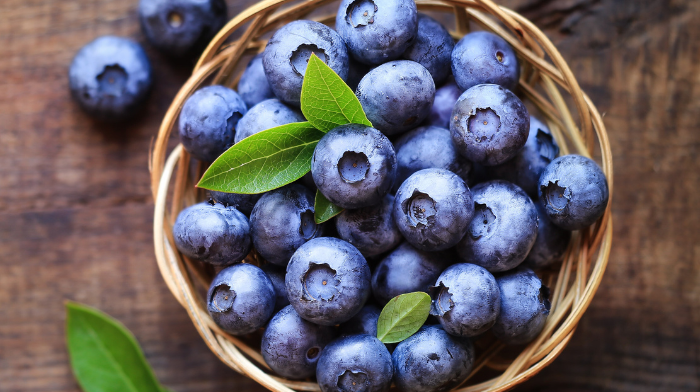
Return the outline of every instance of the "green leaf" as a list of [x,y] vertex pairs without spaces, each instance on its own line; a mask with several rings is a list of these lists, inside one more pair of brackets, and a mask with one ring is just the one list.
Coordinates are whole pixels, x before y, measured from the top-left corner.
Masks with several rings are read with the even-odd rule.
[[414,293],[403,294],[391,299],[383,309],[378,319],[377,332],[377,337],[384,343],[397,343],[403,341],[417,332],[427,319],[430,311],[431,299],[427,293],[421,292],[412,292]]
[[302,122],[283,125],[263,131],[248,137],[234,145],[220,156],[207,170],[197,186],[201,188],[218,191],[246,194],[262,193],[288,184],[304,176],[310,169],[313,152],[316,145],[324,133],[316,129],[309,122]]
[[314,211],[315,222],[318,224],[322,223],[328,220],[341,213],[343,209],[330,202],[321,192],[317,190],[315,198],[315,202]]
[[319,130],[327,132],[338,126],[351,123],[373,126],[367,118],[359,101],[351,89],[336,73],[313,53],[307,66],[303,82],[301,94],[301,110],[308,121]]
[[159,392],[167,390],[160,385],[133,335],[118,321],[92,307],[70,302],[66,304],[67,316],[66,337],[71,364],[74,374],[84,392]]

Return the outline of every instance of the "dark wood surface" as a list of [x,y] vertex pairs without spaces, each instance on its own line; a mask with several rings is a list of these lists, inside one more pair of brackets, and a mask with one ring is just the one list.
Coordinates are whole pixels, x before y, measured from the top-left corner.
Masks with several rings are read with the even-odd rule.
[[[164,286],[155,263],[152,242],[152,203],[147,166],[149,144],[170,101],[187,76],[190,63],[173,64],[147,46],[147,50],[156,70],[155,90],[142,116],[130,124],[105,126],[89,120],[69,99],[66,72],[73,55],[84,44],[102,34],[129,36],[143,42],[136,16],[137,1],[43,0],[2,0],[0,8],[0,391],[78,391],[70,371],[64,340],[64,300],[74,300],[93,305],[120,319],[136,335],[161,381],[175,391],[263,391],[259,386],[222,365],[201,341],[189,319]],[[700,98],[700,3],[696,0],[615,1],[611,0],[508,0],[504,4],[520,11],[544,29],[563,53],[583,87],[604,114],[615,158],[614,243],[609,266],[598,292],[568,348],[550,367],[518,389],[524,391],[700,391]],[[254,0],[230,0],[230,17]]]

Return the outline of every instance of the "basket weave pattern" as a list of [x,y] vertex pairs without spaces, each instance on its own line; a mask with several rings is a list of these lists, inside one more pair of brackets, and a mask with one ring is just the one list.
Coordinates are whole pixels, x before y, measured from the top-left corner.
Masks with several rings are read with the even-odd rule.
[[[545,271],[541,277],[552,290],[550,315],[542,333],[515,358],[504,359],[497,356],[504,346],[497,342],[478,350],[471,377],[486,367],[502,372],[499,376],[475,385],[468,380],[456,390],[462,392],[505,391],[530,378],[554,360],[568,343],[599,285],[608,261],[612,238],[612,222],[610,208],[613,190],[612,157],[606,131],[600,114],[580,88],[569,67],[549,39],[527,19],[488,0],[416,0],[419,10],[454,14],[456,30],[451,33],[457,39],[469,32],[470,21],[504,38],[513,46],[523,66],[518,91],[540,110],[558,143],[562,154],[575,153],[590,157],[598,148],[602,168],[607,177],[610,191],[610,201],[603,217],[589,229],[575,232],[561,266]],[[154,227],[155,252],[159,268],[168,287],[178,301],[186,310],[206,344],[227,365],[273,391],[320,391],[316,382],[290,381],[273,375],[257,349],[219,329],[208,314],[202,288],[207,288],[212,277],[211,272],[180,254],[174,246],[172,227],[179,211],[201,199],[193,185],[203,169],[200,164],[192,165],[189,154],[179,144],[167,156],[170,137],[180,111],[186,99],[203,84],[220,84],[235,87],[246,58],[263,50],[266,43],[265,34],[293,20],[302,18],[331,0],[264,0],[245,10],[229,22],[210,43],[196,65],[193,73],[177,94],[166,114],[153,147],[150,164],[152,192],[155,200]],[[330,14],[312,19],[332,25],[336,15]],[[234,33],[240,36],[233,42],[226,41]],[[245,262],[258,263],[257,258],[250,256]]]

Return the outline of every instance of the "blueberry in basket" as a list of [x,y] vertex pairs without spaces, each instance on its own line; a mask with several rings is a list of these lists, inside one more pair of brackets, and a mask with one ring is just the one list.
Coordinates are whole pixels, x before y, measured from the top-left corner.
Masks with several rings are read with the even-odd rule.
[[368,118],[374,126],[388,136],[399,134],[414,128],[420,124],[430,113],[433,103],[435,91],[435,85],[429,71],[419,63],[407,60],[397,60],[380,65],[372,70],[363,77],[358,86],[356,93]]
[[420,170],[430,168],[446,169],[456,174],[466,182],[469,177],[472,166],[471,162],[458,153],[451,137],[450,131],[446,128],[435,126],[422,126],[414,129],[404,134],[394,142],[397,159],[397,176],[394,186],[394,190],[398,190],[399,186],[410,176]]
[[462,337],[475,337],[487,331],[495,324],[500,311],[501,303],[500,291],[496,280],[492,274],[482,267],[474,264],[461,263],[453,265],[445,270],[430,289],[432,299],[431,314],[437,317],[442,326],[450,335]]
[[466,35],[456,44],[452,53],[452,71],[458,86],[464,91],[480,84],[498,84],[511,91],[515,90],[520,76],[520,69],[519,62],[512,47],[501,37],[492,33],[484,31],[476,31]]
[[263,66],[270,86],[277,97],[284,103],[299,107],[303,79],[310,56],[314,54],[325,63],[344,80],[347,78],[349,65],[347,49],[345,43],[339,34],[332,29],[320,23],[307,20],[296,20],[278,29],[270,39],[263,53]]
[[496,279],[499,287],[501,298],[500,312],[493,327],[492,331],[495,336],[506,344],[512,345],[529,343],[541,332],[545,325],[550,309],[549,290],[531,269],[524,267],[520,267],[516,269],[500,275]]
[[462,93],[462,91],[453,80],[436,89],[432,108],[428,117],[426,120],[426,124],[444,128],[449,128],[450,121],[455,104]]
[[261,53],[250,60],[239,81],[237,90],[239,94],[244,101],[247,107],[250,108],[263,101],[268,99],[275,98],[275,96],[265,74],[263,63],[263,54]]
[[250,228],[248,218],[233,207],[228,207],[212,201],[195,204],[181,211],[173,227],[173,236],[178,250],[191,259],[219,266],[224,266],[240,262],[249,252],[251,248]]
[[412,45],[401,55],[405,59],[414,61],[424,66],[431,74],[436,85],[442,83],[451,73],[451,57],[454,46],[454,40],[447,29],[434,19],[424,14],[418,13],[418,27],[416,37]]
[[256,203],[263,194],[242,194],[232,193],[213,191],[209,191],[210,197],[213,200],[228,207],[233,207],[244,214],[249,217]]
[[414,0],[343,0],[338,8],[335,27],[346,43],[349,51],[353,58],[360,62],[371,65],[378,65],[388,61],[398,59],[415,40],[418,27],[418,17],[417,8]]
[[285,283],[286,268],[269,263],[262,266],[261,268],[268,277],[273,285],[275,292],[275,306],[274,310],[276,314],[279,311],[290,304],[287,294]]
[[433,285],[435,281],[442,272],[450,263],[450,259],[444,254],[437,252],[429,252],[418,250],[405,241],[381,261],[374,270],[372,276],[372,291],[376,300],[379,304],[384,305],[393,298],[402,294],[420,291],[428,292],[429,287]]
[[417,333],[398,344],[392,355],[392,360],[394,367],[394,378],[396,385],[401,391],[412,392],[448,391],[457,386],[469,375],[475,358],[473,343],[467,339],[458,338],[449,334],[440,326],[434,325],[422,327]]
[[393,146],[389,139],[376,129],[358,124],[347,124],[335,128],[322,137],[315,148],[311,163],[311,170],[315,184],[323,195],[333,203],[343,208],[360,208],[378,204],[394,183],[396,172],[396,158]]
[[301,122],[305,120],[301,112],[284,104],[276,98],[271,98],[258,103],[250,108],[238,122],[235,134],[235,144],[252,135],[265,130],[290,123],[297,122]]
[[314,238],[321,236],[323,232],[323,225],[319,225],[314,222],[314,201],[313,194],[304,186],[297,184],[292,184],[264,194],[257,202],[250,216],[250,224],[253,244],[258,253],[269,262],[282,266],[286,266],[293,254],[301,245]]
[[221,85],[215,85],[201,88],[188,98],[183,106],[179,119],[179,132],[181,141],[185,149],[196,159],[206,162],[213,162],[225,151],[234,144],[237,124],[247,111],[246,105],[237,93],[233,90]]
[[472,162],[487,166],[497,165],[512,159],[523,147],[527,140],[529,129],[529,114],[523,103],[513,92],[495,84],[481,84],[470,88],[461,95],[455,105],[450,123],[450,129],[457,151]]
[[366,257],[372,257],[380,255],[395,248],[402,241],[402,237],[394,221],[392,213],[394,198],[391,194],[386,194],[380,203],[372,206],[343,211],[336,219],[336,227],[339,237],[353,245]]
[[536,118],[531,116],[530,121],[529,135],[523,148],[511,159],[499,165],[485,167],[487,174],[490,178],[506,180],[515,184],[522,188],[526,193],[534,199],[537,199],[538,185],[540,176],[544,170],[559,154],[559,148],[548,127]]
[[475,212],[467,233],[455,248],[462,261],[476,264],[485,268],[492,273],[506,271],[517,267],[527,256],[536,240],[538,224],[537,212],[534,204],[524,191],[512,183],[500,180],[494,180],[479,184],[473,188]]
[[335,325],[349,320],[361,310],[370,295],[370,269],[365,259],[359,251],[348,243],[337,238],[321,237],[312,240],[299,247],[289,262],[285,282],[290,303],[301,317],[311,322],[321,325]]
[[405,180],[397,191],[393,209],[393,216],[399,230],[410,244],[418,249],[426,251],[438,251],[447,249],[457,244],[467,232],[469,223],[474,215],[474,207],[471,191],[460,177],[450,171],[443,169],[430,168],[418,171]]
[[102,36],[87,44],[78,51],[71,64],[68,72],[70,92],[73,98],[85,112],[98,119],[111,121],[129,119],[142,107],[153,84],[153,77],[150,63],[142,47],[137,43],[129,39],[112,36]]
[[291,305],[285,307],[276,314],[267,325],[262,338],[261,353],[265,361],[277,374],[290,379],[302,379],[311,377],[316,374],[316,368],[319,358],[325,347],[329,343],[335,338],[336,333],[333,327],[317,325],[301,318]]
[[223,330],[233,335],[243,335],[251,333],[264,326],[273,315],[275,304],[275,291],[272,283],[266,274],[259,268],[250,264],[241,263],[230,266],[220,271],[213,280],[207,294],[207,308],[214,322]]
[[373,336],[377,336],[377,327],[378,319],[380,315],[381,309],[372,303],[366,305],[354,316],[346,322],[341,324],[339,330],[340,334],[344,336],[363,334],[367,334]]
[[567,230],[580,230],[593,224],[603,215],[608,203],[609,193],[607,180],[602,170],[592,159],[578,155],[566,155],[556,159],[546,167],[539,180],[538,194],[548,216],[555,225]]
[[567,248],[571,238],[571,232],[555,225],[549,218],[546,212],[545,208],[541,202],[535,202],[538,216],[538,233],[534,244],[528,255],[521,265],[531,268],[535,270],[547,267],[563,260]]
[[342,337],[334,341],[325,348],[321,355],[317,366],[316,377],[322,392],[377,392],[389,390],[394,372],[390,353],[383,343],[374,336],[361,334]]

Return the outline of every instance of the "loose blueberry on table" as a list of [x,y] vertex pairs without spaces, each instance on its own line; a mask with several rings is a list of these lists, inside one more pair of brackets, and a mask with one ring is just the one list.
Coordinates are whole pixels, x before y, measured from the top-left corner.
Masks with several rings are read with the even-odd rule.
[[199,51],[203,50],[214,35],[223,27],[227,20],[227,7],[224,0],[140,0],[138,9],[142,30],[147,39],[152,45],[165,54],[176,58],[197,55]]
[[84,46],[76,55],[71,63],[68,75],[71,95],[89,115],[102,120],[123,120],[132,117],[143,105],[153,83],[152,69],[149,61],[142,47],[134,41],[124,38],[112,36],[102,36]]

